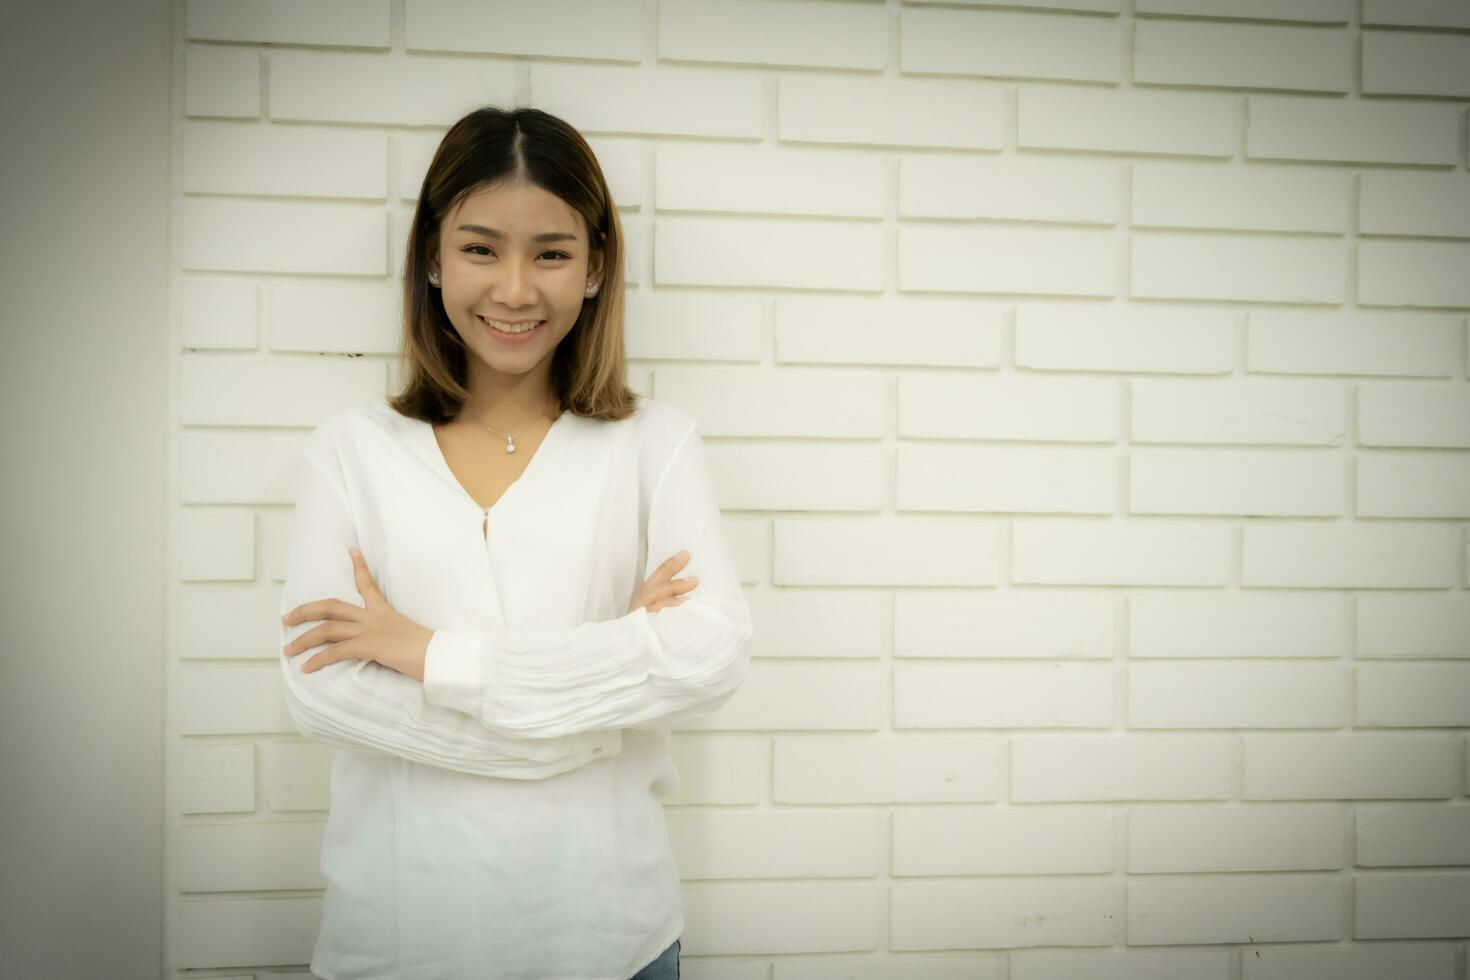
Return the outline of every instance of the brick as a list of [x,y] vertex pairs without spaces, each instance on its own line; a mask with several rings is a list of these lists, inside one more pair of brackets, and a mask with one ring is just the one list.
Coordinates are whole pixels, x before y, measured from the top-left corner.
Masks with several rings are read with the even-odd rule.
[[[996,367],[1000,363],[1004,305],[968,297],[879,296],[863,297],[782,295],[774,299],[775,359],[776,364],[821,363],[965,367]],[[679,327],[689,334],[687,321]]]
[[1351,174],[1314,167],[1252,165],[1245,167],[1211,163],[1149,161],[1136,163],[1132,169],[1132,226],[1339,233],[1347,232]]
[[891,886],[891,947],[895,950],[961,950],[1076,945],[1110,946],[1120,938],[1121,895],[1112,880],[1020,878],[953,883],[898,884]]
[[255,515],[251,511],[222,508],[185,508],[181,515],[180,542],[180,579],[184,581],[249,581],[255,579]]
[[183,667],[178,671],[178,733],[185,735],[209,735],[279,733],[296,731],[281,693],[280,668],[274,662],[260,666],[240,667],[211,666]]
[[1132,253],[1130,291],[1135,298],[1254,301],[1282,303],[1342,303],[1346,301],[1348,253],[1341,241],[1261,236],[1139,232],[1130,237]]
[[836,289],[876,292],[883,288],[885,259],[885,234],[879,223],[733,217],[717,218],[690,217],[655,220],[654,282],[659,285],[756,286],[779,288]]
[[740,510],[855,511],[877,512],[884,504],[886,461],[880,448],[873,445],[812,445],[769,443],[742,442],[707,447],[708,467],[719,490],[723,507]]
[[1389,375],[1430,378],[1449,378],[1462,329],[1458,319],[1437,314],[1359,311],[1290,312],[1254,310],[1248,314],[1247,369],[1254,374]]
[[895,810],[892,815],[893,876],[1075,874],[1105,873],[1114,870],[1114,815],[1103,807],[1040,808]]
[[1428,595],[1362,594],[1355,603],[1357,641],[1356,658],[1470,658],[1470,645],[1463,641],[1470,633],[1470,596],[1458,594]]
[[255,49],[205,46],[189,46],[184,49],[184,114],[188,117],[210,117],[254,119],[261,115],[260,54]]
[[1091,378],[1035,378],[1022,375],[978,376],[953,372],[907,372],[899,375],[898,436],[955,439],[990,439],[1110,443],[1118,437],[1117,416],[1121,393],[1114,381]]
[[1236,102],[1224,94],[1159,91],[1142,89],[1112,90],[1074,86],[1037,86],[1018,85],[1019,147],[1025,149],[1066,149],[1105,152],[1229,157],[1234,153]]
[[179,657],[194,660],[272,660],[279,655],[278,624],[280,596],[276,589],[242,588],[182,588],[175,593],[177,613],[176,632],[176,647]]
[[966,658],[1109,660],[1114,656],[1117,615],[1113,598],[1090,590],[1008,590],[986,593],[962,594],[903,591],[893,596],[893,657]]
[[342,274],[383,276],[388,272],[385,248],[387,237],[386,215],[381,206],[256,200],[184,199],[181,210],[181,261],[183,269],[233,272]]
[[1451,945],[1421,946],[1403,942],[1388,943],[1318,944],[1277,948],[1269,944],[1263,944],[1244,952],[1242,980],[1375,980],[1390,976],[1404,980],[1449,980],[1454,976],[1453,949]]
[[1234,315],[1228,311],[1164,305],[1102,305],[1084,302],[1045,301],[1019,304],[1016,309],[1014,359],[1017,367],[1050,370],[1219,374],[1231,372],[1235,361]]
[[1336,733],[1322,734],[1244,735],[1244,772],[1242,799],[1370,799],[1449,798],[1459,791],[1460,774],[1456,770],[1456,741],[1447,735]]
[[1364,663],[1356,668],[1356,723],[1358,727],[1470,727],[1470,664],[1416,664]]
[[1363,0],[1363,24],[1437,27],[1454,28],[1470,28],[1470,9],[1460,0]]
[[895,508],[902,511],[1016,512],[1112,514],[1116,509],[1117,458],[1111,450],[1023,447],[920,444],[898,446],[895,473]]
[[313,426],[348,403],[362,404],[382,398],[385,390],[383,363],[357,359],[283,358],[267,359],[195,356],[182,359],[180,375],[179,422],[187,425]]
[[188,39],[278,44],[349,46],[387,49],[390,44],[390,0],[312,0],[306,3],[290,0],[186,0],[185,35]]
[[[654,70],[636,67],[533,63],[529,67],[530,104],[564,118],[585,134],[600,133],[718,137],[757,139],[762,135],[762,108],[765,102],[764,80],[755,73],[730,69],[660,65]],[[710,111],[711,106],[720,106],[719,112]]]
[[320,130],[291,126],[265,126],[194,122],[183,127],[183,189],[185,193],[260,195],[287,197],[329,197],[384,201],[387,193],[387,140],[383,134],[343,131]]
[[1430,866],[1470,865],[1470,808],[1443,803],[1391,803],[1355,806],[1356,862],[1359,867]]
[[[705,437],[754,435],[864,439],[877,439],[883,434],[883,377],[880,372],[779,371],[710,367],[660,368],[657,374],[658,398],[681,405],[698,416],[701,432]],[[841,403],[852,410],[841,414],[821,411],[823,406]]]
[[759,362],[764,349],[764,300],[748,295],[726,296],[687,292],[627,292],[626,301],[625,343],[628,356],[636,360],[675,360]]
[[906,7],[901,8],[899,29],[901,69],[906,72],[972,75],[1009,78],[1035,78],[1116,83],[1124,81],[1121,25],[1110,19],[1010,12],[970,11],[944,7]]
[[309,963],[321,923],[321,898],[228,898],[212,897],[205,899],[176,901],[177,917],[174,933],[177,945],[173,962],[180,969],[230,968],[245,964],[256,966],[279,966]]
[[642,58],[641,8],[638,0],[612,0],[593,2],[586,0],[541,0],[533,5],[504,0],[404,0],[404,24],[406,47],[409,51],[450,51],[536,57],[580,58],[637,62]]
[[1286,159],[1346,162],[1455,165],[1459,156],[1457,107],[1408,101],[1338,100],[1318,97],[1248,96],[1247,157],[1258,159]]
[[[873,952],[885,918],[887,890],[873,882],[816,882],[782,883],[751,882],[723,884],[686,884],[682,891],[683,913],[690,942],[681,946],[692,956],[750,954]],[[814,906],[824,910],[820,917],[810,914]]]
[[760,662],[752,665],[733,699],[714,713],[680,727],[692,731],[739,731],[783,729],[877,730],[884,712],[881,685],[882,677],[876,664]]
[[1127,944],[1132,945],[1298,942],[1342,939],[1342,918],[1346,900],[1345,882],[1335,874],[1271,875],[1227,874],[1223,875],[1134,879],[1127,882]]
[[[810,0],[663,0],[658,9],[658,53],[659,59],[837,69],[880,70],[888,66],[888,11],[880,4],[814,2]],[[632,26],[639,26],[637,5],[625,17]]]
[[263,822],[186,825],[178,829],[178,868],[176,881],[180,892],[214,892],[312,889],[325,887],[326,882],[318,868],[325,823],[318,821],[272,821]]
[[201,432],[185,431],[179,435],[180,457],[180,503],[292,504],[295,500],[296,488],[290,478],[303,441],[293,433],[245,431],[229,432]]
[[1343,868],[1345,838],[1342,807],[1327,805],[1286,805],[1254,804],[1238,806],[1180,805],[1128,808],[1128,872],[1134,874],[1213,872],[1333,870]]
[[1366,589],[1371,588],[1450,588],[1458,575],[1455,535],[1448,525],[1377,522],[1318,524],[1273,522],[1269,524],[1248,524],[1243,527],[1241,585],[1254,587]]
[[[879,872],[881,815],[877,812],[829,811],[729,811],[671,812],[666,816],[671,844],[682,880],[733,878],[871,878]],[[717,848],[708,846],[713,839],[721,842]],[[881,840],[886,853],[886,833]]]
[[336,750],[320,743],[305,741],[270,741],[261,746],[261,781],[265,805],[272,811],[278,813],[297,811],[327,811],[330,807],[330,769]]
[[1470,175],[1462,173],[1431,173],[1369,170],[1359,174],[1359,230],[1368,234],[1462,237],[1470,237]]
[[923,146],[968,149],[1000,149],[1003,144],[1005,110],[1002,87],[994,83],[970,80],[872,77],[838,77],[809,74],[787,74],[778,79],[777,138],[784,142],[829,142],[897,146]]
[[1139,14],[1160,14],[1176,16],[1192,16],[1290,20],[1335,23],[1345,23],[1351,20],[1356,11],[1356,0],[1135,0],[1135,12]]
[[1338,452],[1283,453],[1278,451],[1240,451],[1202,452],[1193,449],[1174,452],[1137,450],[1130,455],[1128,514],[1205,514],[1259,516],[1337,516],[1346,512],[1346,479]]
[[871,585],[993,586],[998,582],[999,525],[964,519],[936,521],[921,518],[873,519],[774,520],[773,524],[774,546],[772,584]]
[[1054,952],[1033,950],[1011,958],[1010,980],[1074,980],[1080,976],[1092,980],[1229,980],[1230,952],[1226,950],[1182,951],[1149,949],[1141,951]]
[[1130,729],[1251,728],[1336,728],[1347,724],[1347,675],[1338,664],[1163,663],[1131,664],[1128,671],[1127,722]]
[[754,620],[761,623],[762,629],[753,642],[753,656],[760,657],[878,658],[889,648],[887,598],[867,591],[847,593],[834,590],[756,590],[747,596]]
[[1061,229],[1006,226],[954,226],[938,224],[901,224],[898,230],[898,268],[899,290],[1086,296],[1112,296],[1118,289],[1119,238],[1107,229]]
[[368,123],[382,125],[450,125],[469,110],[487,102],[503,105],[512,104],[515,87],[513,63],[483,59],[419,57],[410,59],[391,55],[345,52],[274,50],[269,54],[270,112],[274,120]]
[[1168,735],[1126,735],[1018,736],[1011,739],[1010,800],[1014,802],[1157,800],[1218,800],[1230,797],[1230,738],[1220,736]]
[[1339,383],[1312,379],[1290,380],[1235,380],[1204,386],[1182,379],[1138,379],[1132,382],[1132,438],[1135,443],[1240,443],[1335,446],[1345,437],[1347,421],[1345,389]]
[[991,802],[1000,798],[1003,744],[1000,738],[954,735],[836,736],[804,735],[774,737],[773,802],[785,804],[810,803]]
[[662,801],[665,805],[692,804],[755,804],[766,798],[771,781],[771,749],[765,737],[737,738],[699,734],[685,734],[675,731],[670,738],[671,758],[679,774],[677,786],[666,788]]
[[1133,80],[1137,83],[1340,92],[1348,92],[1353,86],[1353,36],[1343,28],[1240,24],[1139,19],[1135,24]]
[[934,0],[934,2],[950,4],[958,6],[979,6],[1030,7],[1034,8],[1070,10],[1094,13],[1115,14],[1122,11],[1122,0]]
[[1352,936],[1358,939],[1457,938],[1470,934],[1470,873],[1387,874],[1358,875],[1356,886]]
[[1120,166],[1112,162],[1039,155],[988,157],[961,157],[951,154],[911,154],[900,157],[898,217],[974,218],[1116,225],[1121,217],[1122,172]]
[[1370,31],[1363,31],[1363,76],[1362,89],[1365,93],[1436,96],[1458,98],[1470,97],[1470,36],[1407,33],[1398,31]]
[[1470,518],[1470,457],[1456,457],[1441,453],[1417,454],[1360,452],[1357,456],[1358,517]]
[[893,670],[894,729],[935,728],[1108,728],[1115,719],[1113,684],[1114,673],[1111,664],[897,664]]
[[296,351],[318,353],[374,353],[396,355],[402,330],[402,285],[396,280],[377,282],[287,281],[268,282],[265,287],[269,312],[267,327],[270,349],[277,351]]
[[1141,592],[1128,596],[1128,658],[1317,658],[1334,659],[1344,656],[1348,648],[1346,596],[1328,593],[1287,593],[1253,592],[1191,593],[1175,590],[1157,593]]
[[874,153],[807,148],[668,143],[656,149],[656,207],[661,211],[675,210],[881,218],[884,214],[885,162]]
[[247,813],[256,809],[254,746],[249,744],[227,745],[183,745],[179,751],[179,767],[177,771],[177,786],[180,812],[186,814]]
[[1012,583],[1089,586],[1110,585],[1168,585],[1225,586],[1230,547],[1224,526],[1184,521],[1118,523],[1077,520],[1033,518],[1012,522]]
[[1457,385],[1383,384],[1359,384],[1357,391],[1359,446],[1375,446],[1451,448],[1470,448],[1470,392]]
[[1358,245],[1358,298],[1361,303],[1390,306],[1470,308],[1470,278],[1464,274],[1470,266],[1470,243],[1365,240]]
[[180,284],[182,345],[185,350],[210,349],[231,350],[254,350],[258,343],[258,321],[259,317],[258,284],[247,280],[223,278],[184,278]]

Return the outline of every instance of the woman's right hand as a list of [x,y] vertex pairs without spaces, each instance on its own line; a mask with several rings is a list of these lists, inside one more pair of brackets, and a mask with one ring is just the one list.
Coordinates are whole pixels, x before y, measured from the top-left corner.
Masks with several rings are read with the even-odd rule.
[[694,588],[698,582],[697,578],[673,579],[674,574],[686,565],[689,559],[687,552],[681,552],[659,565],[634,596],[628,612],[632,613],[640,607],[646,607],[648,612],[652,613],[669,606],[675,606],[683,602],[685,597],[680,594]]

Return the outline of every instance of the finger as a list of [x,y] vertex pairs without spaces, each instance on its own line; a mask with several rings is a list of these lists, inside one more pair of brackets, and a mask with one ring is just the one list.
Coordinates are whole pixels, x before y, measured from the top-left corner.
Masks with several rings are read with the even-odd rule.
[[299,635],[283,648],[283,654],[289,658],[324,643],[342,639],[355,634],[347,631],[347,624],[334,621],[327,621]]
[[698,577],[691,577],[684,579],[675,579],[672,583],[676,594],[682,592],[686,592],[696,587],[699,581]]
[[689,557],[687,552],[682,552],[671,557],[660,564],[648,581],[665,582],[670,578],[687,562]]
[[354,568],[354,575],[359,592],[365,596],[370,592],[377,595],[378,591],[364,557],[356,548],[350,548],[349,552]]

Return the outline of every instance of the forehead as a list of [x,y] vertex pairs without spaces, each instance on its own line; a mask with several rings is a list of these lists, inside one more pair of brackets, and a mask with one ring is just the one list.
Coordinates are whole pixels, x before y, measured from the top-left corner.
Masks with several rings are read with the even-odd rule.
[[511,238],[528,238],[549,233],[571,234],[581,238],[582,221],[579,214],[560,198],[542,188],[525,184],[506,184],[474,191],[446,216],[444,224],[450,234],[476,234],[481,232],[459,230],[462,225],[492,228]]

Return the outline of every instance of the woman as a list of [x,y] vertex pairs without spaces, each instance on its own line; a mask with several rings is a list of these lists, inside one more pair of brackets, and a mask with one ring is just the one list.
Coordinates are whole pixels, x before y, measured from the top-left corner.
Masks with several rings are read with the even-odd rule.
[[321,866],[327,885],[311,968],[321,978],[491,978],[495,980],[663,980],[678,977],[683,920],[679,881],[660,801],[680,783],[668,750],[668,729],[724,705],[744,678],[753,632],[691,412],[635,395],[624,383],[621,226],[595,155],[574,128],[541,110],[482,108],[454,124],[441,142],[423,183],[405,258],[404,388],[385,404],[341,410],[312,431],[301,468],[294,555],[281,601],[285,701],[300,732],[336,748]]

